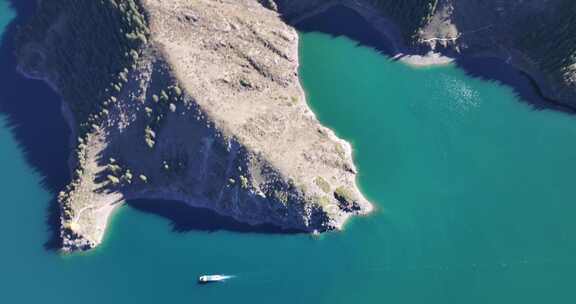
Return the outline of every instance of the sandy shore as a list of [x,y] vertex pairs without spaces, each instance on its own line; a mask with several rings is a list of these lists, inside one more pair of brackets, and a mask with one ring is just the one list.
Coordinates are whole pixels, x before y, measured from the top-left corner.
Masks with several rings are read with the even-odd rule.
[[393,59],[397,60],[411,66],[418,67],[437,66],[450,64],[454,62],[455,58],[448,57],[441,54],[430,51],[430,52],[425,55],[413,55],[399,54],[393,57]]

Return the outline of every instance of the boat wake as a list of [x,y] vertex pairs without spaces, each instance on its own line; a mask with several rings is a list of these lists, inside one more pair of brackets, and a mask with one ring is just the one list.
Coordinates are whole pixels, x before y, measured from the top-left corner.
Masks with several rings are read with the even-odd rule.
[[224,282],[235,277],[234,275],[203,275],[198,278],[198,283],[201,284],[213,283],[220,282]]

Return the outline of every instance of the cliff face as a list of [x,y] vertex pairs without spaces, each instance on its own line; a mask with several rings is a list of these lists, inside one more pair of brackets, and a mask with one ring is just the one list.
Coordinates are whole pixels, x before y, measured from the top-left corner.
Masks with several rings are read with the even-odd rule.
[[68,119],[76,134],[77,146],[71,160],[75,180],[60,194],[63,250],[90,249],[101,242],[110,215],[123,200],[141,198],[176,199],[195,206],[208,208],[250,224],[272,223],[277,226],[305,231],[324,231],[342,227],[348,216],[370,212],[372,208],[355,186],[356,170],[352,161],[350,146],[320,124],[309,109],[298,79],[298,36],[294,29],[284,23],[276,13],[255,0],[229,1],[90,0],[42,1],[38,16],[22,34],[19,42],[20,68],[25,74],[47,80],[62,96],[70,112]]

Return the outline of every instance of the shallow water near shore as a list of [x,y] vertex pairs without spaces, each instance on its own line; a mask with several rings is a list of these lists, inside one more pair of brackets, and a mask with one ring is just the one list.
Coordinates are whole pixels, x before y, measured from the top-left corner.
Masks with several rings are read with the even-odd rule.
[[[44,174],[59,174],[40,170],[27,161],[21,139],[7,124],[7,116],[0,114],[0,147],[0,237],[4,241],[0,251],[0,303],[49,303],[72,300],[84,303],[228,303],[233,302],[270,303],[573,303],[576,299],[572,291],[573,275],[576,271],[576,210],[573,194],[576,165],[576,117],[552,111],[536,111],[518,98],[510,87],[470,77],[455,66],[413,68],[387,58],[348,39],[311,32],[301,35],[301,77],[310,104],[319,119],[353,144],[361,188],[378,209],[372,216],[353,219],[342,233],[329,233],[316,238],[303,235],[286,235],[229,231],[211,226],[207,229],[179,229],[171,219],[125,206],[114,215],[104,244],[92,252],[64,256],[43,247],[50,237],[46,211],[55,193],[43,184]],[[222,284],[196,285],[196,276],[205,273],[220,273],[236,276]],[[14,14],[0,1],[0,25],[9,21]],[[33,108],[35,100],[19,100]]]

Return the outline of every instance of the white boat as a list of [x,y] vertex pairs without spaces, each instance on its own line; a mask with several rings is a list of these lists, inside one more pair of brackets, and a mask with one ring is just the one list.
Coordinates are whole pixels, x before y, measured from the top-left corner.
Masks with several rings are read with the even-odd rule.
[[198,283],[204,284],[206,283],[221,282],[226,280],[232,277],[233,276],[221,275],[203,275],[198,278]]

